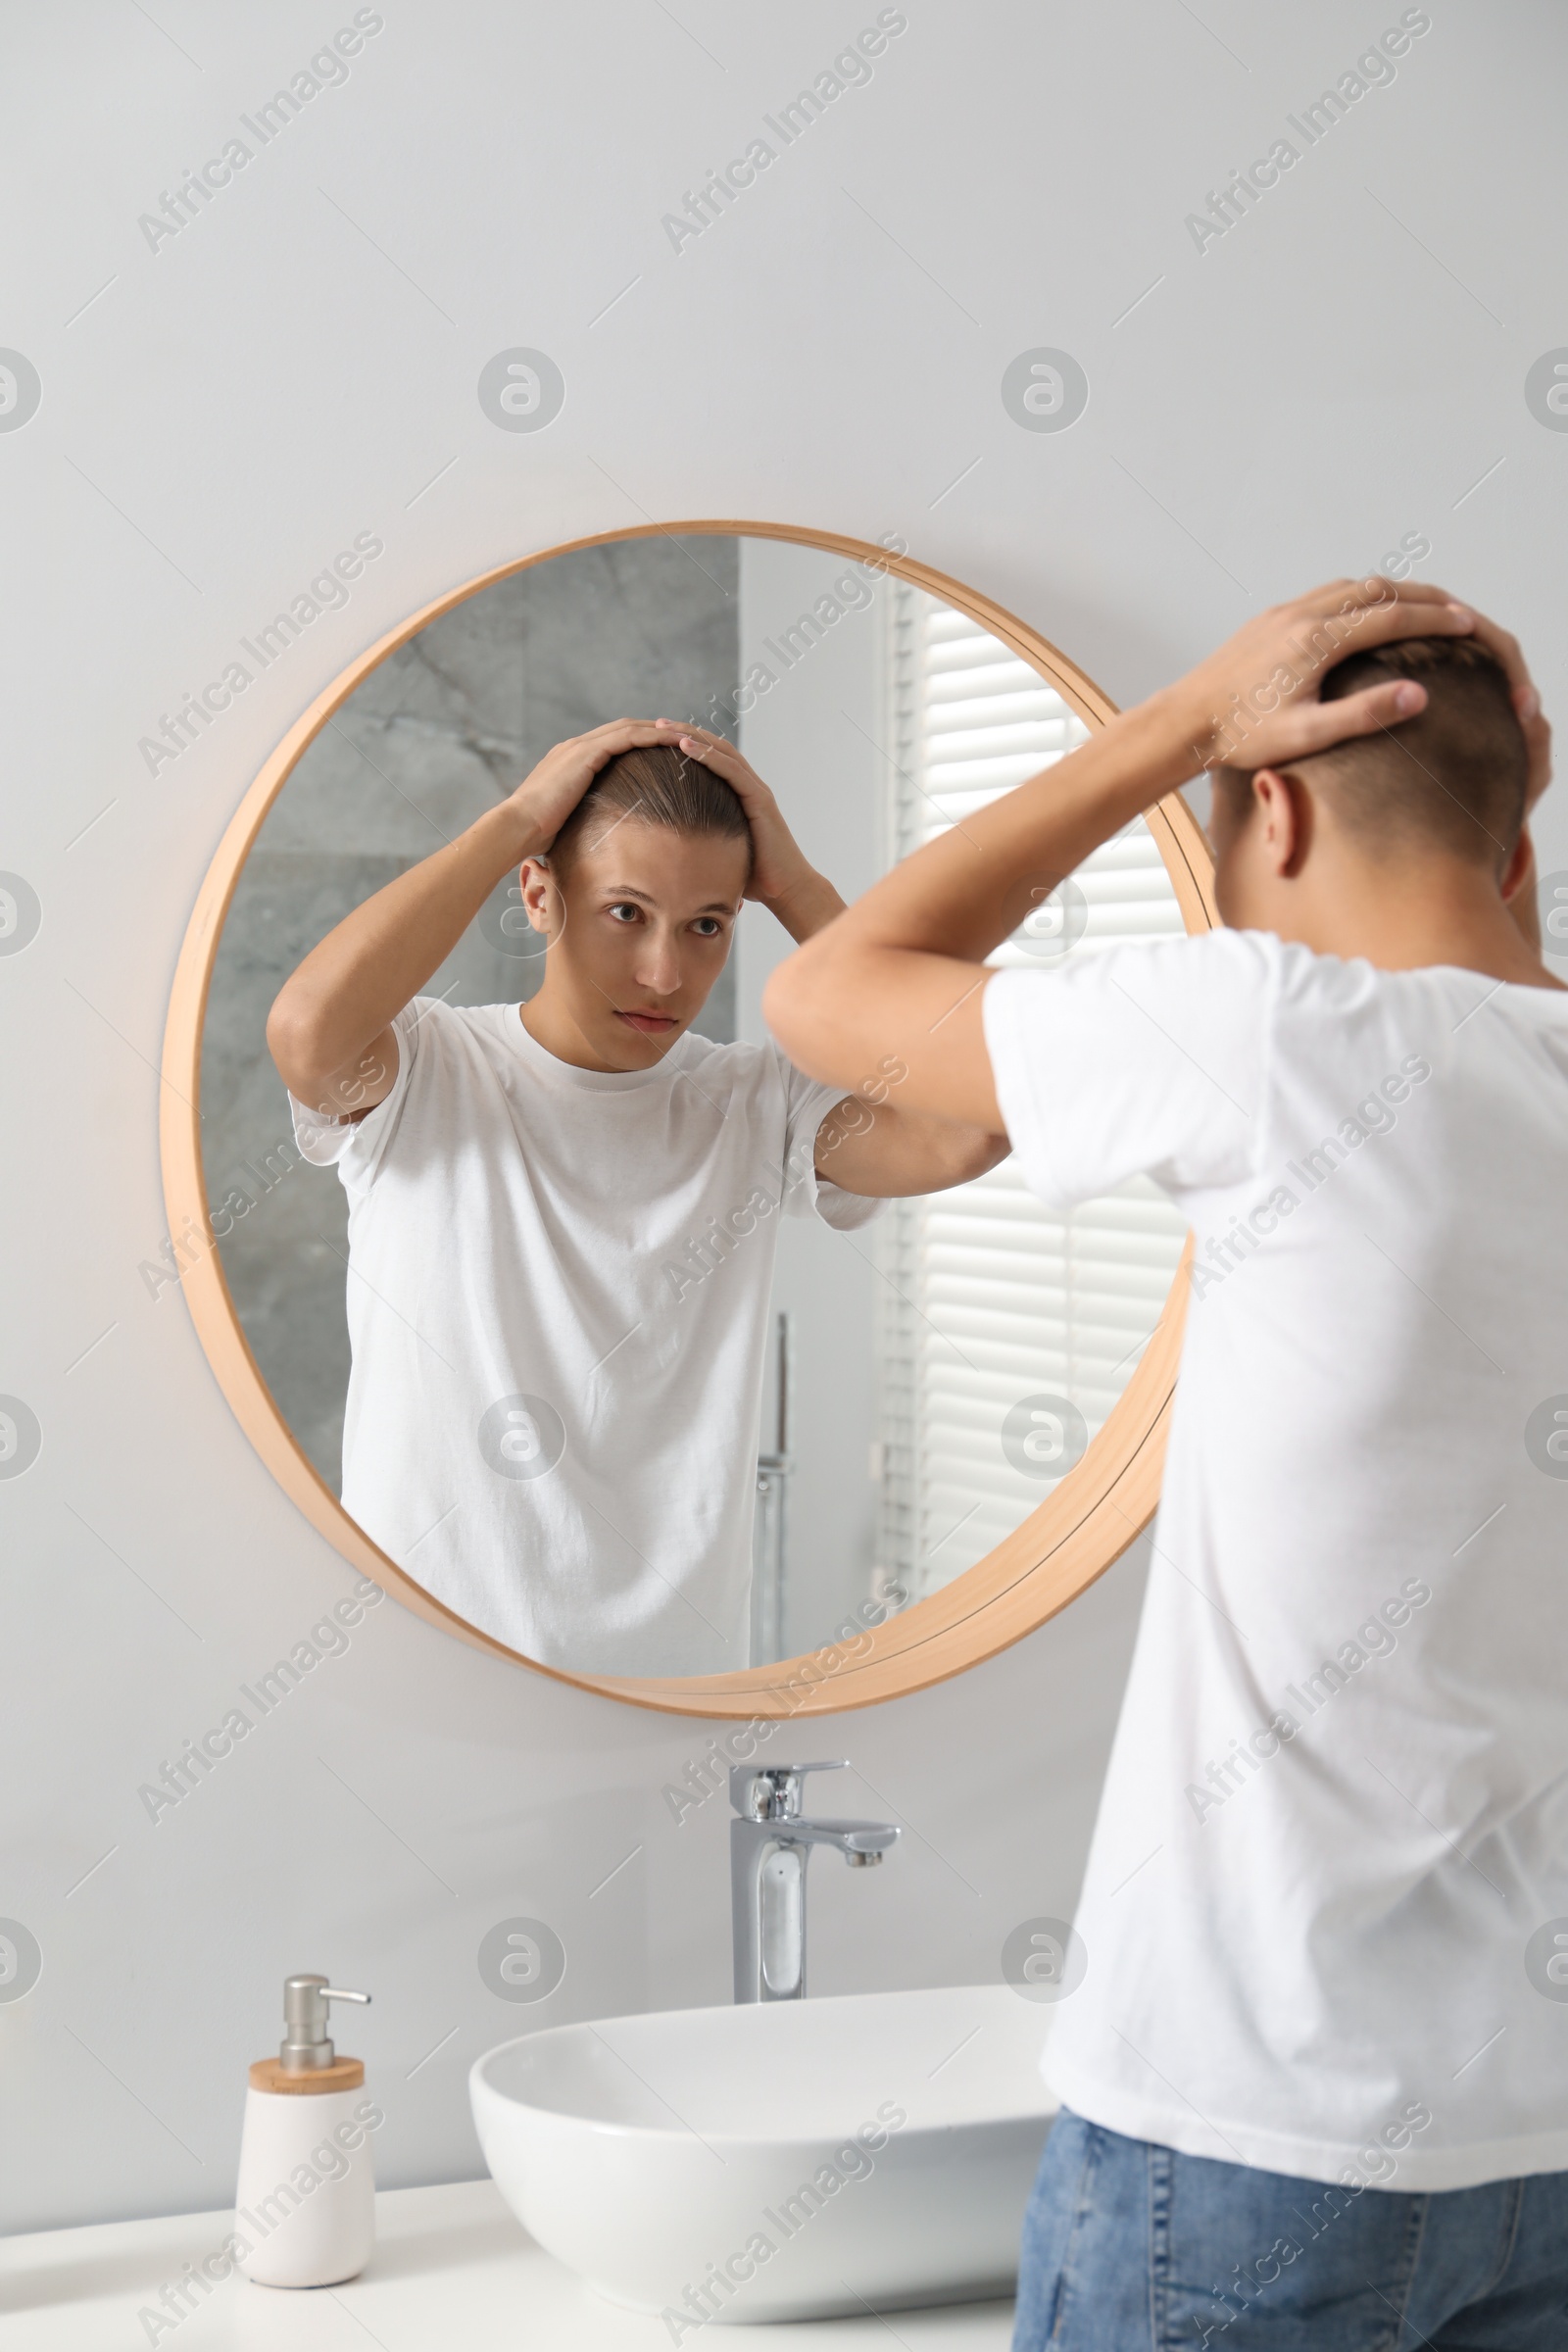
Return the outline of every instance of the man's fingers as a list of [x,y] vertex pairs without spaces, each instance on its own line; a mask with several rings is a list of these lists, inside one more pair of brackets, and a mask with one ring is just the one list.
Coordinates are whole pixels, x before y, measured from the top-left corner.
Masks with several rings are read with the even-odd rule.
[[687,729],[679,738],[681,750],[700,763],[711,767],[739,792],[752,773],[735,747],[723,739]]
[[1418,600],[1401,598],[1366,608],[1355,616],[1346,615],[1338,641],[1324,666],[1326,670],[1352,654],[1379,645],[1413,637],[1473,635],[1477,618],[1468,608],[1448,600]]
[[1418,714],[1428,702],[1427,690],[1415,680],[1385,681],[1335,702],[1306,704],[1291,714],[1290,731],[1298,737],[1294,756],[1303,757],[1348,740],[1392,727]]
[[1540,703],[1517,638],[1500,627],[1479,612],[1475,617],[1475,634],[1503,667],[1508,680],[1516,711],[1523,723],[1534,719],[1540,710]]
[[1245,745],[1228,754],[1227,763],[1245,771],[1283,767],[1346,741],[1394,727],[1419,713],[1428,700],[1426,689],[1414,680],[1385,681],[1332,703],[1314,701],[1287,706],[1250,735]]
[[[1354,624],[1354,643],[1360,645],[1391,642],[1414,635],[1474,635],[1497,661],[1507,678],[1515,710],[1528,734],[1540,711],[1540,700],[1517,637],[1436,584],[1411,582],[1396,583],[1373,578],[1364,583],[1333,583],[1302,600],[1305,608],[1326,618],[1338,612]],[[1384,597],[1373,597],[1375,588],[1394,592]],[[1344,612],[1347,602],[1355,605],[1354,613]],[[1355,591],[1341,598],[1341,590]]]
[[1540,710],[1539,702],[1535,713],[1531,718],[1522,721],[1528,754],[1527,808],[1533,808],[1551,781],[1551,732],[1549,724]]
[[668,740],[668,730],[658,722],[622,718],[606,724],[577,739],[596,771],[618,754],[631,749],[657,745]]
[[1392,588],[1400,601],[1416,603],[1428,602],[1446,603],[1460,602],[1449,591],[1440,585],[1409,580],[1393,582],[1384,575],[1374,575],[1384,588]]
[[1371,610],[1394,602],[1452,602],[1446,590],[1426,583],[1394,580],[1385,575],[1370,574],[1355,578],[1346,577],[1326,583],[1294,602],[1294,609],[1319,617],[1342,611],[1347,607]]
[[667,733],[669,722],[623,717],[600,725],[575,740],[585,745],[597,746],[605,742],[628,741],[637,738],[649,741],[658,741],[663,731]]

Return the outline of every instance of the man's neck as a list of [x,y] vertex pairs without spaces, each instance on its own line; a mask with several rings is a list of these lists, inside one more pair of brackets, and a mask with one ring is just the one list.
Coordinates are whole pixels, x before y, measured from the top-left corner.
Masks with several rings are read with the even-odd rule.
[[1514,920],[1489,874],[1449,859],[1405,864],[1338,861],[1314,877],[1311,889],[1289,884],[1271,912],[1278,935],[1338,958],[1363,958],[1378,968],[1393,971],[1444,966],[1472,970],[1505,983],[1560,990],[1565,984],[1549,971]]

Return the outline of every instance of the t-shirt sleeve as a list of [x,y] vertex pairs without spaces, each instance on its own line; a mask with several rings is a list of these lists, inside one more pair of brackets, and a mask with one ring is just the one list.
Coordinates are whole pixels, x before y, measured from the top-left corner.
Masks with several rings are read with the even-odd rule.
[[398,1042],[398,1068],[390,1093],[360,1121],[327,1119],[289,1096],[295,1139],[303,1157],[315,1166],[335,1166],[346,1191],[356,1195],[368,1191],[399,1123],[407,1101],[419,1049],[419,1030],[426,1016],[441,1009],[438,1000],[416,999],[393,1018],[392,1026]]
[[1049,973],[1008,968],[988,983],[983,1002],[984,1033],[1004,1121],[1026,1184],[1045,1204],[1061,1210],[1105,1193],[1136,1174],[1147,1174],[1173,1198],[1242,1181],[1259,1165],[1267,1042],[1277,987],[1278,944],[1266,935],[1220,931],[1200,937],[1112,950]]
[[814,1215],[836,1230],[848,1232],[868,1224],[887,1205],[883,1200],[850,1193],[815,1173],[815,1138],[825,1115],[847,1095],[844,1088],[812,1081],[780,1054],[788,1103],[784,1167],[783,1213],[804,1216]]

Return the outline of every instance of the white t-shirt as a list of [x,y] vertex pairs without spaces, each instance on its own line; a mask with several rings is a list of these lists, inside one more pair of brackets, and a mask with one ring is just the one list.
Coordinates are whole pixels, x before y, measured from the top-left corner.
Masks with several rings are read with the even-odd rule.
[[358,1125],[325,1124],[295,1103],[295,1132],[306,1158],[336,1167],[349,1198],[351,1372],[344,1434],[343,1505],[393,1559],[459,1615],[532,1658],[586,1673],[698,1675],[748,1665],[752,1536],[760,1398],[778,1213],[816,1214],[843,1230],[864,1223],[881,1205],[814,1178],[814,1134],[843,1090],[808,1081],[772,1046],[713,1045],[688,1031],[651,1070],[602,1074],[564,1063],[531,1039],[514,1004],[461,1009],[418,998],[395,1020],[400,1067],[390,1095]]
[[984,1024],[1005,1125],[1031,1190],[1060,1208],[1146,1171],[1192,1218],[1196,1267],[1146,1601],[1077,1917],[1087,1973],[1057,2008],[1044,2065],[1058,2095],[1093,2122],[1181,2150],[1293,2175],[1434,2191],[1568,2165],[1568,996],[1444,966],[1392,974],[1254,933],[1225,933],[1108,954],[1053,975],[1009,971],[988,984]]

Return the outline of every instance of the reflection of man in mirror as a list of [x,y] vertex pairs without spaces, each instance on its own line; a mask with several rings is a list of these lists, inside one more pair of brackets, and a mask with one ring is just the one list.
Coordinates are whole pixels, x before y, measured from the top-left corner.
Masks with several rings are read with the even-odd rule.
[[[307,1159],[336,1167],[349,1200],[351,1374],[344,1434],[343,1504],[391,1557],[457,1613],[532,1658],[580,1671],[642,1676],[723,1672],[748,1665],[752,1529],[768,1307],[779,1216],[815,1216],[846,1233],[868,1221],[881,1199],[945,1189],[992,1166],[1007,1147],[987,1130],[895,1107],[899,1064],[870,1065],[853,1090],[810,1082],[772,1045],[710,1044],[692,1029],[725,963],[743,897],[761,903],[802,943],[844,905],[795,843],[769,791],[729,743],[671,723],[620,720],[557,746],[504,804],[361,906],[305,959],[277,997],[267,1030]],[[525,1003],[458,1008],[419,995],[502,879],[517,868],[526,918],[549,942],[542,987]]]

